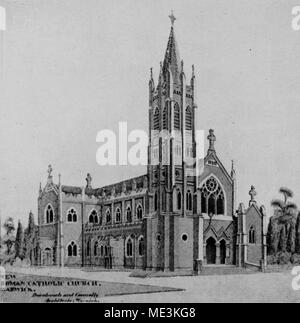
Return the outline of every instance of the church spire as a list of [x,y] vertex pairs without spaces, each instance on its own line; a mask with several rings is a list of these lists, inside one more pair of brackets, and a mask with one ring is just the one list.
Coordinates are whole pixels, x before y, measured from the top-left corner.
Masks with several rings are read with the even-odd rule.
[[181,63],[180,58],[178,47],[175,37],[174,28],[174,24],[176,20],[176,19],[172,11],[171,15],[169,17],[171,21],[171,29],[168,42],[164,60],[163,65],[163,71],[165,76],[169,68],[170,68],[174,80],[178,81],[179,79]]

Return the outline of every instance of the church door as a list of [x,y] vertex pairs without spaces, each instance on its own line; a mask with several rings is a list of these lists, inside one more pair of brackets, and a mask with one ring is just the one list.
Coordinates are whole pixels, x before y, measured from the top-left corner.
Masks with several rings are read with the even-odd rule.
[[50,248],[46,248],[44,252],[44,261],[43,265],[46,266],[51,266],[53,265],[52,260],[52,253]]
[[212,237],[208,239],[206,243],[206,250],[207,264],[216,264],[216,241]]
[[221,264],[225,265],[226,263],[226,244],[225,240],[222,240],[220,244],[220,264]]

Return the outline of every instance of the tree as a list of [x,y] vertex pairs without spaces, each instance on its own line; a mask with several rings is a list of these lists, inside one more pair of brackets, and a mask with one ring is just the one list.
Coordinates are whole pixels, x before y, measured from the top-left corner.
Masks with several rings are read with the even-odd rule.
[[10,254],[12,249],[12,247],[15,241],[13,234],[15,230],[15,228],[14,221],[12,217],[10,217],[6,219],[4,224],[3,226],[6,231],[6,235],[4,239],[4,243],[6,244],[7,248],[7,254]]
[[268,240],[271,244],[270,251],[271,249],[271,254],[275,254],[279,251],[293,253],[295,252],[296,238],[296,220],[297,222],[296,213],[297,207],[295,203],[289,201],[289,199],[293,197],[293,192],[287,188],[283,187],[278,191],[283,194],[284,200],[275,199],[271,203],[275,210],[274,215],[270,220],[268,235]]
[[16,237],[15,244],[15,257],[20,257],[18,258],[23,259],[24,254],[23,251],[24,251],[23,244],[23,228],[21,223],[19,220],[18,225]]
[[296,226],[296,252],[300,254],[300,211],[298,214]]
[[26,259],[29,259],[30,257],[30,252],[32,251],[33,245],[33,241],[35,237],[35,230],[36,226],[35,225],[34,216],[32,212],[30,210],[28,221],[28,227],[24,230],[23,249],[23,254]]

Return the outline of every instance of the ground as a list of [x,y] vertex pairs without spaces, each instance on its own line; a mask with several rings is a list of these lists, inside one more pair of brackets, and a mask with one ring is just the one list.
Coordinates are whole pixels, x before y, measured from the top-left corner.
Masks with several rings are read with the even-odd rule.
[[[8,272],[16,274],[20,280],[20,275],[26,275],[28,279],[33,279],[33,276],[39,275],[41,280],[57,278],[69,277],[65,281],[73,281],[77,282],[81,280],[95,281],[99,282],[99,286],[95,287],[89,287],[74,289],[78,292],[98,292],[100,302],[125,303],[143,302],[164,303],[168,302],[173,303],[212,302],[260,302],[264,303],[269,302],[287,302],[300,303],[300,291],[294,291],[292,287],[292,281],[294,277],[290,271],[278,273],[270,273],[266,274],[260,273],[234,275],[192,276],[153,278],[138,278],[130,277],[130,272],[125,272],[85,271],[78,269],[62,268],[8,268]],[[74,290],[69,288],[66,292],[71,292]],[[47,289],[53,291],[56,289]]]

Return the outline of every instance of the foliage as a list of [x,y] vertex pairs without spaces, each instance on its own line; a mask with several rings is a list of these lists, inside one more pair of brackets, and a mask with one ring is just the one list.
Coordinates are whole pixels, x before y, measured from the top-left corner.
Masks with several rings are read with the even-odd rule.
[[14,234],[15,228],[14,221],[12,217],[8,217],[5,221],[3,226],[6,231],[6,234],[3,240],[3,241],[6,246],[7,250],[6,252],[8,255],[12,253],[12,248],[14,244],[15,240]]
[[17,258],[23,259],[24,256],[23,251],[24,251],[23,244],[23,228],[21,223],[19,220],[18,225],[16,237],[15,244],[15,257]]

